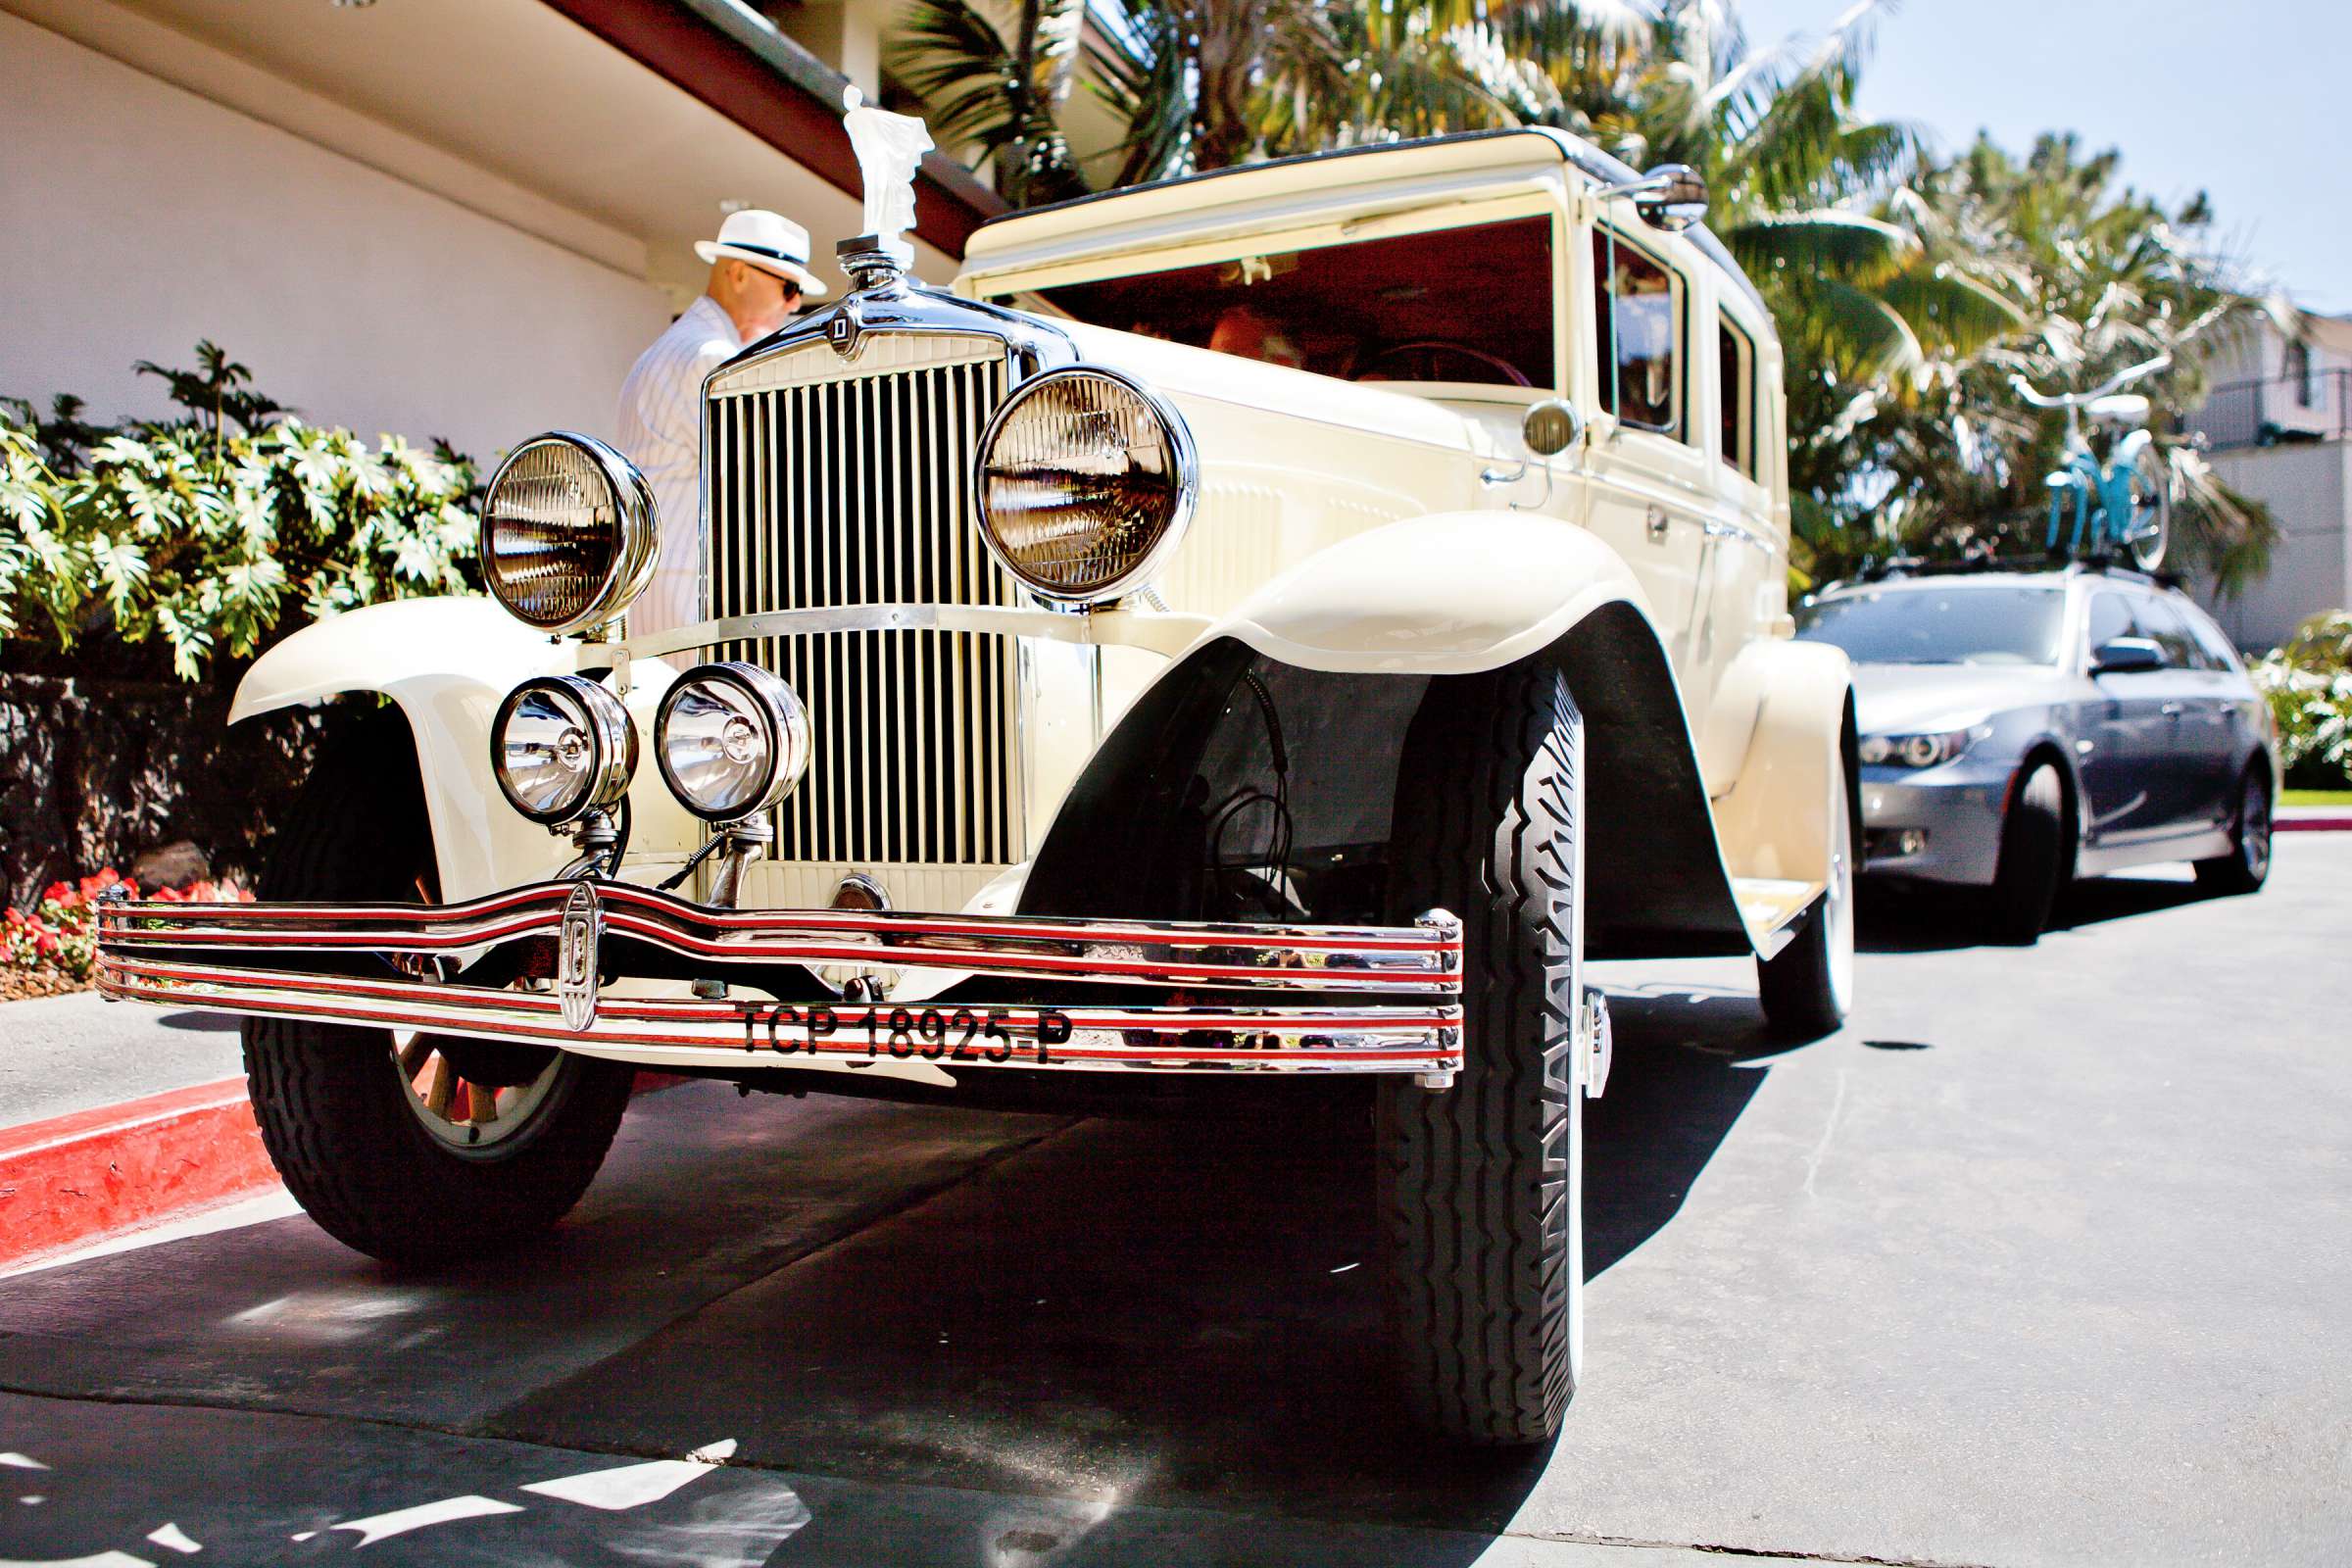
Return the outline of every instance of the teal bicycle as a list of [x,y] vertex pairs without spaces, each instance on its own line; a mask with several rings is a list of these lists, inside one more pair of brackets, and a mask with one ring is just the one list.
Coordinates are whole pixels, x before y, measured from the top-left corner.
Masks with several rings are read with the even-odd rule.
[[[2062,466],[2044,479],[2051,493],[2046,548],[2055,554],[2066,536],[2066,555],[2077,558],[2127,554],[2141,570],[2153,571],[2162,564],[2168,543],[2175,483],[2171,468],[2145,425],[2151,406],[2146,396],[2122,392],[2122,387],[2170,366],[2169,354],[2124,369],[2090,392],[2050,394],[2038,391],[2021,376],[2011,376],[2013,387],[2034,407],[2066,411]],[[2133,427],[2114,443],[2110,461],[2102,466],[2082,430],[2082,416],[2098,423]]]

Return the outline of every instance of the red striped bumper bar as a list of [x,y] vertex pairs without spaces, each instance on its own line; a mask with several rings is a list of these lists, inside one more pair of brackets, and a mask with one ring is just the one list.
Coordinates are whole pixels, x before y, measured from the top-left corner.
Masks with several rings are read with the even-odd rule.
[[[990,1066],[1167,1070],[1409,1071],[1443,1083],[1461,1062],[1459,923],[1436,910],[1411,927],[1286,926],[822,910],[717,910],[629,883],[543,883],[458,906],[107,903],[99,913],[99,989],[111,999],[393,1027],[575,1050],[657,1065],[833,1067],[916,1058],[950,1070]],[[611,982],[612,943],[624,942],[732,985],[724,998],[647,998]],[[437,979],[519,943],[552,955],[552,977],[495,987]],[[875,975],[884,998],[908,970],[953,982],[917,1003],[846,999],[816,977],[821,967]],[[988,1000],[957,1001],[957,982],[987,981]]]

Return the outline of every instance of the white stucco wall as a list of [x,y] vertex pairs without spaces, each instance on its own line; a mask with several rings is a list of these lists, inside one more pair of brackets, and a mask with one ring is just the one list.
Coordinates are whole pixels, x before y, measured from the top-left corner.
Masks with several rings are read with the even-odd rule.
[[2352,606],[2352,442],[2328,441],[2216,452],[2210,460],[2219,478],[2235,489],[2268,502],[2279,529],[2268,573],[2235,599],[2218,600],[2208,588],[2198,591],[2226,632],[2241,647],[2264,649],[2280,644],[2301,620],[2320,612]]
[[485,462],[523,437],[554,426],[611,435],[615,392],[630,364],[669,318],[664,296],[653,285],[149,75],[19,18],[0,12],[0,394],[45,398],[59,390],[84,395],[98,417],[164,412],[160,381],[132,374],[134,360],[189,365],[196,340],[209,336],[253,368],[257,385],[313,419],[422,440],[441,435]]

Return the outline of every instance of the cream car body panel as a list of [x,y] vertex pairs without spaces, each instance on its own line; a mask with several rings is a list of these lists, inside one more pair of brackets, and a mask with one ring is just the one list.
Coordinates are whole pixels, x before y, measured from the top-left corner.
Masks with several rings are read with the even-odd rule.
[[[573,670],[573,648],[526,629],[487,597],[397,600],[337,614],[306,626],[262,655],[239,682],[228,721],[348,694],[377,693],[399,706],[414,737],[446,900],[462,901],[551,875],[572,857],[568,844],[509,809],[490,771],[489,732],[506,693],[527,678]],[[693,819],[666,794],[655,769],[644,767],[633,784],[630,870],[639,876],[678,862],[698,842]],[[648,733],[670,671],[653,662],[640,666],[627,702],[643,735]]]
[[[1082,362],[1111,366],[1158,391],[1187,421],[1200,456],[1198,504],[1189,531],[1143,601],[1079,616],[1043,608],[937,607],[933,621],[895,619],[876,605],[825,624],[980,626],[1017,651],[1020,842],[1038,847],[1124,711],[1195,650],[1226,637],[1301,670],[1424,676],[1493,669],[1547,649],[1605,605],[1630,606],[1670,670],[1687,745],[1713,808],[1707,829],[1727,880],[1781,889],[1740,901],[1755,950],[1765,953],[1828,876],[1821,772],[1844,719],[1843,676],[1787,644],[1787,516],[1780,348],[1759,303],[1693,238],[1649,227],[1626,199],[1605,200],[1571,139],[1528,132],[1233,172],[1003,220],[974,235],[956,296],[1033,309],[1040,289],[1210,263],[1534,218],[1550,224],[1553,387],[1350,382],[1054,316],[1041,319]],[[651,657],[718,646],[715,626],[558,650],[480,601],[429,611],[389,606],[414,620],[349,615],[288,640],[249,676],[238,714],[343,691],[380,690],[401,705],[418,738],[438,843],[458,888],[483,891],[550,871],[564,848],[505,810],[486,770],[488,722],[506,689],[528,674],[626,662],[630,706],[650,743],[652,704],[670,671]],[[1679,362],[1673,432],[1637,428],[1608,415],[1595,353],[1595,224],[1672,273]],[[903,907],[1004,909],[1018,902],[1029,861],[962,866],[865,857]],[[632,792],[632,867],[667,868],[701,837],[645,765]],[[780,859],[751,867],[746,898],[783,906],[821,902],[847,862]],[[1584,438],[1550,460],[1529,459],[1517,427],[1528,405],[1556,394],[1588,415]],[[1726,322],[1744,357],[1713,351]],[[737,368],[777,352],[779,339],[748,349]]]

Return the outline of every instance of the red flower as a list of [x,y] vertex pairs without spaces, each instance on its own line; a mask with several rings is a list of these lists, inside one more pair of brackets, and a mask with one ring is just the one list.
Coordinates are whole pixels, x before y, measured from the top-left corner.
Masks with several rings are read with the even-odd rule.
[[61,881],[50,884],[42,891],[40,903],[68,900],[74,896],[74,889],[70,884]]

